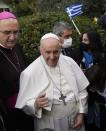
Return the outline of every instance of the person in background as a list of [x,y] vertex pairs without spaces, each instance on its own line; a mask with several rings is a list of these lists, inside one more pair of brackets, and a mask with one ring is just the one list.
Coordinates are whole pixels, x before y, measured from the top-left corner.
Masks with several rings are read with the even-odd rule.
[[[104,31],[106,34],[106,11],[104,14],[97,18],[97,17],[94,18],[94,22],[100,26]],[[106,71],[106,40],[105,43],[103,45],[104,54],[105,64],[104,62],[105,66],[105,73]]]
[[106,12],[99,18],[98,18],[97,22],[102,28],[103,29],[106,31]]
[[103,49],[99,33],[95,30],[89,30],[83,33],[80,41],[81,41],[80,43],[80,47],[76,49],[74,49],[75,55],[75,60],[77,63],[82,69],[82,70],[86,69],[90,67],[94,64],[99,63],[97,62],[101,62],[102,56],[101,57]]
[[[100,27],[102,27],[102,28],[104,31],[106,35],[106,11],[100,18],[99,17],[97,22]],[[106,72],[106,40],[103,47],[104,53],[105,64],[104,62],[105,65],[105,74]]]
[[41,129],[49,128],[56,131],[72,131],[74,130],[85,131],[84,126],[83,120],[83,116],[87,111],[87,91],[86,89],[89,84],[89,83],[83,72],[72,58],[65,56],[61,54],[61,45],[60,40],[57,35],[56,35],[52,33],[46,33],[41,39],[40,44],[40,48],[41,56],[39,57],[32,63],[21,73],[20,82],[20,89],[18,97],[15,108],[23,109],[27,114],[31,115],[35,118],[36,115],[37,119],[37,123],[38,131],[43,130]]
[[[103,131],[106,130],[106,122],[105,124],[106,118],[106,104],[104,107],[104,105],[106,102],[105,100],[104,104],[101,104],[100,111],[101,109],[101,123],[102,129]],[[98,20],[98,23],[100,26],[100,28],[101,26],[104,31],[106,35],[106,11]],[[103,47],[104,53],[104,71],[105,73],[104,72],[105,75],[104,75],[106,79],[106,41],[105,42]],[[105,83],[105,89],[104,93],[102,92],[103,93],[99,93],[104,97],[105,97],[106,100],[106,82]]]
[[[82,35],[80,46],[79,48],[74,50],[76,55],[75,61],[77,62],[80,67],[84,72],[87,76],[88,80],[90,81],[90,85],[88,88],[88,115],[86,121],[86,130],[88,131],[92,130],[92,129],[97,131],[102,130],[104,126],[103,126],[102,122],[105,121],[105,115],[106,117],[105,111],[103,114],[103,111],[101,109],[101,105],[104,105],[103,109],[106,109],[105,105],[106,101],[105,100],[106,98],[105,89],[106,91],[105,86],[106,79],[104,71],[104,60],[103,49],[100,36],[98,32],[95,30],[89,30],[85,32]],[[97,108],[98,106],[96,105],[99,105],[99,109]],[[104,98],[103,94],[105,94],[105,96]],[[100,112],[99,114],[99,110],[100,108]],[[104,113],[104,118],[103,116]],[[102,95],[100,95],[101,93]],[[105,129],[106,131],[106,128]]]
[[[29,130],[33,131],[33,118],[27,115],[21,110],[15,108],[15,105],[19,90],[19,84],[20,74],[23,69],[25,69],[25,62],[23,53],[21,48],[19,44],[17,44],[17,42],[19,31],[19,26],[18,21],[15,15],[9,12],[5,11],[0,13],[0,100],[2,104],[2,108],[6,109],[4,114],[1,114],[3,117],[4,124],[6,129],[6,131],[17,131],[15,130],[22,131],[29,131]],[[1,108],[0,110],[1,111]],[[1,113],[3,112],[0,112]]]
[[70,57],[74,59],[74,54],[72,48],[72,28],[70,24],[64,21],[61,21],[57,22],[54,26],[52,30],[54,34],[55,34],[60,38],[62,45],[62,54]]

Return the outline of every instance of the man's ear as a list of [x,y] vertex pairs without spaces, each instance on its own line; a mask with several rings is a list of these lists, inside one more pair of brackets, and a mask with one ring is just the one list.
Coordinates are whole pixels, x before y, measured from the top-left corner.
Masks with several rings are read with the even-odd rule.
[[40,46],[38,46],[38,50],[40,51]]
[[38,47],[41,54],[42,54],[42,48],[40,46]]
[[59,36],[59,38],[62,45],[64,43],[64,39],[63,38]]

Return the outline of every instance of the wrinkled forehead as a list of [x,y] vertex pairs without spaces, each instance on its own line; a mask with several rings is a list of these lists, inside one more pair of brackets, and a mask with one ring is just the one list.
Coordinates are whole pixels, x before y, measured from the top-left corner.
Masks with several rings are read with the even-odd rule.
[[6,19],[0,20],[0,29],[4,30],[5,29],[15,28],[19,28],[19,25],[17,19],[8,18],[10,19]]
[[11,18],[7,18],[9,19],[4,19],[0,20],[0,23],[4,23],[13,22],[18,22],[17,19]]

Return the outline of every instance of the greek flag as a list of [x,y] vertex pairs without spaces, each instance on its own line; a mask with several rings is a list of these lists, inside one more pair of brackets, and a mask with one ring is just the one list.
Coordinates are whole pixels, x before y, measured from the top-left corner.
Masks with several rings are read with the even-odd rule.
[[65,8],[66,11],[70,18],[71,19],[76,16],[83,13],[81,9],[82,7],[82,3],[74,5],[73,5],[69,7]]

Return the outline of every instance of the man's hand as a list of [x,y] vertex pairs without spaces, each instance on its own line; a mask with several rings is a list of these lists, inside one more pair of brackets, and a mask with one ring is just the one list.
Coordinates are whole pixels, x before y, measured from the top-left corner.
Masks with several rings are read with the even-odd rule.
[[79,113],[75,118],[74,123],[72,126],[73,131],[74,130],[78,130],[82,127],[83,121],[83,114]]
[[41,93],[43,94],[40,94],[37,98],[35,102],[35,108],[37,109],[45,107],[48,107],[49,106],[48,102],[48,98],[46,97],[46,93]]

